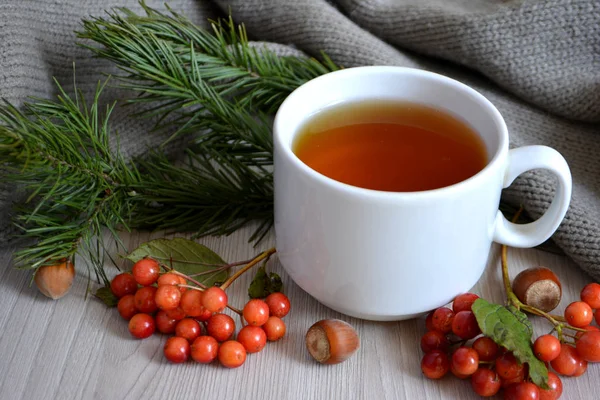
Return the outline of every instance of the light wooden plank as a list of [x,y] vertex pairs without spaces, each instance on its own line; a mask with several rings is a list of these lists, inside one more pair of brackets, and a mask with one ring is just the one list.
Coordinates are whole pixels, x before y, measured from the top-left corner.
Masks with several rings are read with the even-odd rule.
[[[8,266],[0,273],[0,333],[0,399],[172,399],[195,398],[250,399],[476,399],[469,382],[450,377],[437,381],[426,380],[421,376],[419,339],[425,331],[423,318],[399,322],[369,322],[347,317],[324,307],[292,283],[275,258],[270,267],[281,275],[292,304],[292,311],[285,319],[289,333],[281,342],[271,343],[259,354],[249,355],[245,366],[229,371],[216,365],[199,365],[192,362],[181,365],[170,365],[161,354],[165,336],[157,335],[142,341],[132,339],[123,320],[114,309],[108,309],[94,298],[86,297],[86,271],[78,262],[78,276],[70,294],[59,301],[48,300],[29,285],[29,274],[8,267],[11,248],[0,251],[0,265]],[[353,358],[337,366],[322,366],[312,361],[304,348],[304,334],[311,324],[322,318],[340,318],[352,323],[361,337],[361,349]],[[511,275],[529,266],[544,265],[553,269],[562,280],[564,292],[560,308],[577,299],[580,288],[590,280],[567,258],[535,250],[511,250],[509,254]],[[247,242],[248,230],[243,230],[227,238],[207,238],[199,240],[230,261],[250,258],[260,250],[272,246],[275,241],[270,237],[256,249]],[[499,248],[495,246],[490,257],[489,266],[474,291],[491,301],[503,302],[503,293],[499,263]],[[592,399],[600,367],[591,364],[583,377],[563,379],[566,399]],[[249,273],[233,285],[230,294],[232,304],[242,306],[246,290],[252,277]],[[137,233],[123,238],[130,249],[161,234]],[[537,334],[550,330],[550,326],[542,320],[533,318]],[[117,269],[110,269],[112,277]]]

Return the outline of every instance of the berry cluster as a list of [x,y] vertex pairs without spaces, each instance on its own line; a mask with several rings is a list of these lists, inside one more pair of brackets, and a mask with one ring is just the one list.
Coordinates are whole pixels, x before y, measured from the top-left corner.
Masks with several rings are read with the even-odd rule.
[[[129,321],[129,330],[132,336],[141,339],[149,337],[156,331],[162,333],[175,335],[167,339],[164,348],[165,357],[171,362],[180,363],[187,361],[190,357],[199,363],[209,363],[216,359],[225,367],[234,368],[241,366],[245,362],[247,354],[261,351],[265,346],[267,341],[277,341],[285,335],[286,327],[282,319],[290,310],[290,300],[282,293],[273,293],[264,299],[250,299],[241,312],[228,305],[228,296],[222,288],[215,286],[205,289],[187,284],[189,277],[174,271],[161,273],[161,266],[154,259],[146,258],[134,264],[131,273],[122,273],[114,277],[110,286],[112,292],[119,299],[117,307],[120,314],[124,319]],[[243,316],[242,324],[247,323],[237,333],[236,340],[232,339],[236,330],[234,319],[223,311],[228,307]]]
[[600,328],[590,325],[595,317],[595,321],[600,326],[600,284],[592,283],[584,287],[581,293],[581,301],[573,302],[565,309],[562,328],[567,328],[577,333],[573,335],[564,333],[559,328],[557,337],[552,334],[541,335],[533,343],[533,354],[549,367],[548,378],[549,389],[541,389],[529,380],[527,364],[521,364],[511,352],[499,346],[490,338],[482,335],[471,307],[478,296],[471,293],[458,295],[450,307],[441,307],[431,312],[426,319],[427,332],[421,337],[421,348],[425,354],[421,363],[421,368],[424,375],[431,379],[440,379],[449,372],[461,379],[470,379],[473,390],[481,396],[492,396],[504,389],[504,399],[542,399],[547,400],[558,399],[562,393],[562,382],[558,375],[567,376],[580,376],[586,371],[588,362],[600,362]]

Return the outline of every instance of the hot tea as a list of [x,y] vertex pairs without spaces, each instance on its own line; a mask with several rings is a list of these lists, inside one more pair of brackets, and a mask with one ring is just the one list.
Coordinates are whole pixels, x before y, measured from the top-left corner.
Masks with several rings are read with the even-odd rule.
[[337,181],[364,188],[385,191],[404,192],[421,191],[445,187],[462,181],[478,173],[487,164],[488,158],[484,143],[477,133],[467,124],[446,112],[419,104],[393,101],[371,101],[338,105],[317,113],[303,125],[295,138],[292,148],[297,157],[314,170]]

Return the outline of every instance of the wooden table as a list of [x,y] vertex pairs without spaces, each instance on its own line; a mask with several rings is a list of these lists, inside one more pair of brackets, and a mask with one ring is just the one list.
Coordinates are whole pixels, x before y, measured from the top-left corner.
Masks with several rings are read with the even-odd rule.
[[[70,294],[58,301],[49,300],[29,285],[31,276],[10,266],[11,248],[0,250],[0,400],[29,399],[209,399],[468,399],[477,398],[468,383],[449,375],[440,381],[427,380],[421,374],[419,341],[425,330],[424,319],[380,323],[353,319],[328,309],[299,289],[282,270],[275,256],[270,268],[281,274],[293,309],[285,319],[289,333],[281,341],[268,344],[261,353],[250,355],[242,368],[228,370],[216,364],[202,365],[193,362],[177,365],[168,363],[161,352],[166,336],[156,334],[145,340],[135,340],[129,334],[127,324],[114,309],[110,309],[94,298],[86,295],[87,279],[84,263],[78,262],[78,275]],[[362,347],[350,360],[335,366],[322,366],[310,359],[304,345],[304,334],[311,324],[322,318],[341,318],[352,324],[359,331]],[[511,250],[509,254],[511,277],[526,267],[542,265],[552,268],[561,279],[564,292],[560,310],[578,297],[580,289],[591,280],[565,257],[536,250]],[[230,261],[247,259],[274,244],[271,236],[258,249],[247,243],[248,231],[241,231],[227,238],[207,238],[199,240]],[[563,379],[564,390],[563,399],[597,399],[600,365],[591,363],[585,376]],[[499,246],[494,246],[486,272],[473,291],[490,301],[503,302],[503,293],[499,263]],[[252,274],[246,274],[231,287],[230,302],[241,306]],[[142,233],[123,237],[131,250],[140,243],[162,235]],[[544,320],[533,318],[537,334],[550,331],[550,325]],[[117,269],[109,268],[112,277]]]

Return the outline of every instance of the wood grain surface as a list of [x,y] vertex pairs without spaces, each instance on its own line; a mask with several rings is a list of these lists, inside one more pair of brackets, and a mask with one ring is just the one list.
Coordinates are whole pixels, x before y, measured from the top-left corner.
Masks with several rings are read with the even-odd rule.
[[[0,249],[0,399],[208,399],[477,399],[468,382],[449,376],[439,381],[426,380],[421,374],[419,339],[425,331],[424,318],[398,322],[372,322],[346,317],[323,306],[296,286],[283,271],[276,258],[271,262],[270,269],[280,273],[292,305],[291,313],[285,319],[288,334],[281,341],[268,344],[262,352],[250,355],[242,368],[228,370],[216,364],[202,365],[193,362],[177,365],[169,364],[161,353],[166,336],[156,334],[145,340],[135,340],[129,334],[127,324],[114,309],[109,309],[90,295],[86,297],[87,271],[83,262],[77,260],[78,275],[70,294],[56,302],[48,299],[30,285],[31,274],[13,269],[10,260],[11,248]],[[350,360],[336,366],[322,366],[311,360],[304,346],[304,334],[313,323],[322,318],[340,318],[352,324],[359,331],[362,347]],[[580,289],[591,280],[569,260],[561,256],[537,250],[510,249],[509,254],[511,277],[526,267],[542,265],[552,268],[562,280],[564,293],[559,310],[578,298]],[[247,243],[248,231],[243,230],[226,238],[207,238],[199,240],[230,261],[247,259],[274,244],[272,236],[256,248]],[[562,399],[597,399],[600,364],[590,364],[585,376],[563,379],[564,391]],[[486,272],[473,291],[490,301],[503,302],[498,246],[493,247]],[[229,289],[231,304],[242,307],[251,275],[247,273]],[[130,249],[161,234],[142,234],[123,236]],[[550,331],[550,325],[540,318],[532,318],[537,334]],[[108,267],[112,276],[118,272],[114,267]]]

